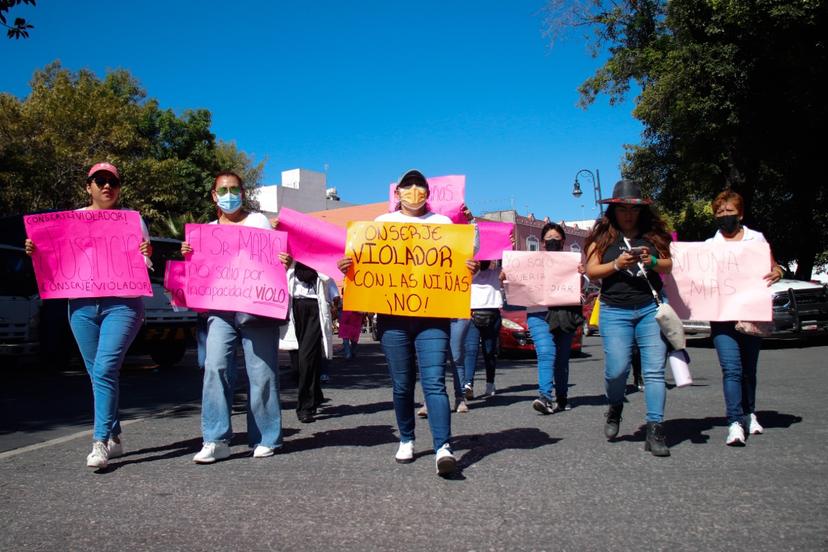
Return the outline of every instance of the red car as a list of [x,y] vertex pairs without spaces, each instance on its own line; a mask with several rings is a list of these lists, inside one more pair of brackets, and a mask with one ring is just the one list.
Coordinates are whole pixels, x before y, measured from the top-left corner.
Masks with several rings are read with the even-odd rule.
[[[498,340],[498,349],[499,353],[513,354],[521,352],[534,352],[535,348],[528,329],[526,307],[507,305],[501,308],[502,322]],[[583,327],[578,327],[573,337],[571,353],[575,356],[579,355],[582,349]]]

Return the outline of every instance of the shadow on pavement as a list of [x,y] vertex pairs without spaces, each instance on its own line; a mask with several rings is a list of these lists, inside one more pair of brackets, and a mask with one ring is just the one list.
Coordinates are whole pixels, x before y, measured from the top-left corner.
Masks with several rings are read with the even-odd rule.
[[393,410],[393,403],[390,401],[384,401],[367,404],[351,405],[344,404],[335,406],[323,407],[315,418],[320,419],[338,418],[354,415],[362,415],[378,413],[379,412]]
[[[727,419],[723,417],[708,417],[697,419],[670,419],[665,422],[667,442],[670,447],[686,441],[696,444],[708,443],[711,435],[705,434],[716,427],[727,427]],[[788,428],[794,424],[802,422],[803,418],[799,416],[771,411],[760,411],[756,413],[761,424],[766,428]],[[643,426],[640,431],[644,431]]]
[[453,447],[454,451],[469,450],[458,460],[458,471],[462,472],[462,470],[471,466],[488,456],[506,450],[527,450],[557,443],[560,439],[551,437],[546,433],[536,428],[514,428],[498,432],[457,436],[454,440]]
[[334,429],[315,433],[311,436],[285,441],[281,454],[331,447],[369,447],[400,442],[392,425],[383,424],[381,425],[365,425],[352,428]]

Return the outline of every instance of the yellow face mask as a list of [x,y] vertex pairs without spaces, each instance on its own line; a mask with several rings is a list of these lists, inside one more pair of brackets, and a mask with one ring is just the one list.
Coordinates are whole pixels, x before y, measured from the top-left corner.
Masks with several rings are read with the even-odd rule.
[[424,205],[427,199],[427,191],[425,188],[418,186],[410,186],[410,187],[398,190],[400,201],[406,205],[410,210],[418,210]]

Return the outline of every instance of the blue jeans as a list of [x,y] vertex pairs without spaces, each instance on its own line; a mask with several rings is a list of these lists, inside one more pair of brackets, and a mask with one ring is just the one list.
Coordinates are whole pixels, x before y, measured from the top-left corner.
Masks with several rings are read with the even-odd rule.
[[761,347],[761,337],[743,334],[735,330],[735,322],[711,322],[711,335],[719,360],[723,375],[723,388],[728,424],[742,421],[742,417],[755,412],[756,377],[758,358]]
[[381,344],[386,357],[393,386],[393,404],[402,443],[415,440],[414,392],[416,363],[419,368],[420,381],[428,410],[428,421],[431,431],[435,451],[451,440],[450,406],[445,383],[445,366],[449,351],[449,321],[445,319],[422,318],[379,315],[378,321]]
[[202,433],[205,442],[223,441],[229,443],[232,437],[231,411],[234,387],[235,367],[234,359],[236,348],[240,342],[244,352],[246,373],[249,384],[247,411],[247,431],[248,443],[252,446],[261,445],[278,449],[282,443],[281,411],[277,365],[279,331],[277,326],[236,328],[234,324],[234,313],[213,312],[208,318],[208,331],[202,397]]
[[599,325],[602,337],[605,360],[605,377],[606,395],[610,405],[623,404],[626,382],[631,364],[633,343],[637,344],[640,351],[645,400],[647,410],[646,422],[662,422],[666,395],[664,375],[667,350],[666,342],[662,339],[660,328],[655,318],[657,307],[653,300],[641,306],[628,308],[609,306],[601,301],[599,315]]
[[124,357],[129,347],[139,332],[143,320],[144,308],[142,298],[108,298],[71,299],[68,303],[69,322],[92,384],[94,403],[94,440],[105,441],[111,437],[120,435],[121,429],[118,416],[119,394],[119,374]]
[[347,338],[342,339],[343,345],[343,355],[346,360],[351,360],[355,357],[358,344],[358,342],[354,340]]
[[502,320],[499,313],[493,326],[481,329],[473,324],[469,324],[464,346],[462,384],[473,384],[479,349],[482,344],[486,374],[486,382],[491,384],[495,382],[496,351],[497,339],[501,326]]
[[470,319],[451,319],[450,328],[450,350],[451,354],[448,360],[452,376],[455,397],[459,398],[463,396],[463,385],[470,382],[464,381],[463,373],[464,353],[464,346],[467,333],[470,326]]
[[566,397],[568,393],[569,363],[573,334],[559,332],[551,333],[546,318],[546,311],[527,314],[527,322],[536,352],[538,364],[538,393],[549,400],[553,400],[552,392],[554,383],[555,397],[560,398]]

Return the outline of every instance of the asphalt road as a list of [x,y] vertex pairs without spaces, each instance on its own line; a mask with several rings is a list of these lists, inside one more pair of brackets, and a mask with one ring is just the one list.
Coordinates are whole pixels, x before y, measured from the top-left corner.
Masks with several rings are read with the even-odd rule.
[[[211,466],[194,465],[190,458],[200,447],[199,410],[200,376],[189,355],[184,367],[170,372],[159,371],[139,358],[129,359],[121,382],[127,454],[99,473],[84,467],[90,444],[91,395],[85,374],[80,370],[55,374],[30,369],[0,373],[0,550],[464,550],[823,550],[828,548],[828,434],[825,411],[828,345],[778,345],[761,352],[757,406],[766,434],[749,438],[746,448],[726,448],[720,371],[708,342],[698,340],[691,349],[694,387],[668,390],[666,416],[671,458],[656,458],[643,451],[643,394],[629,393],[619,440],[610,444],[603,438],[603,366],[600,336],[585,339],[586,356],[571,361],[571,411],[541,417],[529,406],[536,393],[536,370],[531,359],[502,359],[498,372],[496,397],[474,401],[469,414],[453,414],[454,446],[461,469],[456,478],[437,478],[427,423],[418,420],[417,459],[407,466],[394,463],[397,438],[388,377],[378,345],[364,344],[358,363],[333,362],[326,395],[331,399],[315,424],[302,425],[295,418],[295,386],[287,369],[282,377],[285,446],[280,454],[270,459],[252,459],[245,444],[243,398],[237,395],[233,457]],[[476,391],[483,389],[481,368]]]

